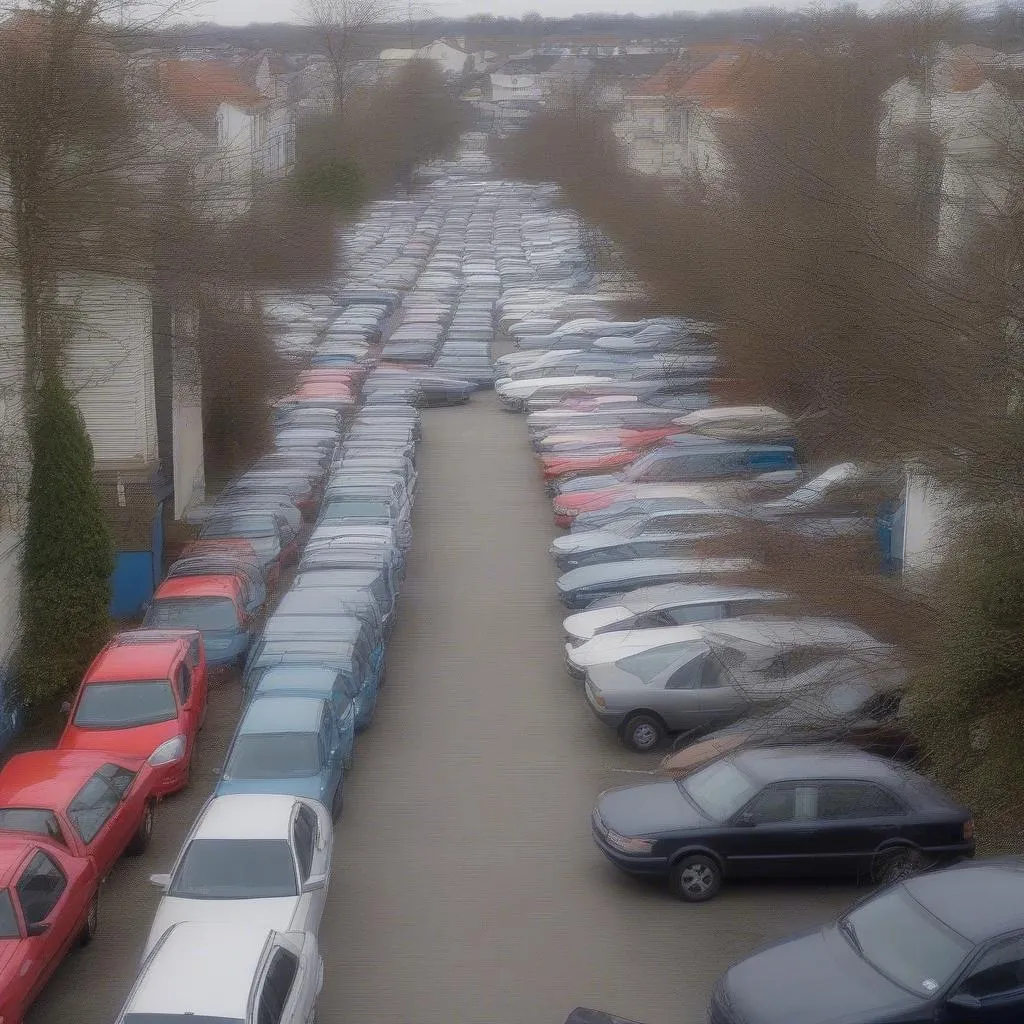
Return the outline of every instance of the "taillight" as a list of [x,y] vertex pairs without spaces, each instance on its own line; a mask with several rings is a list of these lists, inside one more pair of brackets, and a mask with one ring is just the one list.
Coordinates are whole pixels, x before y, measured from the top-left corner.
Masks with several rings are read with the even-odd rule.
[[975,833],[975,829],[973,819],[968,819],[963,826],[963,839],[966,841],[970,841],[974,839]]

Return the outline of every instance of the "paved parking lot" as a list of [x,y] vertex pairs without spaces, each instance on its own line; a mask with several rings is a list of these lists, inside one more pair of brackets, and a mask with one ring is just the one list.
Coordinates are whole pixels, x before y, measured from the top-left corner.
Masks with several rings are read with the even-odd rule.
[[[701,1022],[710,984],[723,967],[761,942],[826,919],[851,899],[851,889],[831,887],[736,887],[706,906],[681,905],[660,888],[623,878],[607,866],[590,843],[588,814],[598,791],[631,778],[615,769],[644,767],[588,715],[575,682],[562,671],[561,609],[554,596],[547,546],[555,532],[519,419],[502,412],[491,395],[475,397],[470,407],[425,413],[414,546],[377,721],[361,739],[338,838],[329,904],[321,933],[327,975],[318,1017],[321,1024],[558,1024],[577,1003],[599,1006],[650,1024]],[[191,789],[163,805],[153,846],[145,857],[119,865],[102,896],[100,933],[93,945],[68,959],[27,1019],[30,1024],[98,1024],[112,1021],[130,983],[158,896],[145,880],[151,872],[166,870],[191,819],[211,787],[238,710],[237,686],[216,692]]]

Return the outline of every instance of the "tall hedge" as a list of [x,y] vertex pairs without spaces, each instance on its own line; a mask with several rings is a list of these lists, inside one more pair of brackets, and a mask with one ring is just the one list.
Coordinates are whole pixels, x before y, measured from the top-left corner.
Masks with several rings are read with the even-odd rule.
[[30,713],[41,709],[73,687],[109,633],[110,578],[114,565],[113,547],[93,473],[93,448],[80,413],[63,381],[50,373],[39,391],[29,427],[33,461],[28,498],[28,516],[23,561],[21,670],[19,674],[20,693]]

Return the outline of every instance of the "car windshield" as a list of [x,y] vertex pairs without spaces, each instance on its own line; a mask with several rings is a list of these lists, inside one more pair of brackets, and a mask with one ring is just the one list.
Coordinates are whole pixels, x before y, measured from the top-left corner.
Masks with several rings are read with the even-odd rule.
[[856,908],[840,921],[840,929],[861,956],[883,975],[921,998],[929,998],[950,979],[974,948],[967,939],[945,926],[900,886],[886,892]]
[[725,821],[735,813],[754,795],[756,788],[754,783],[729,760],[715,762],[685,779],[679,780],[677,784],[686,796],[708,817],[715,821]]
[[128,728],[174,720],[178,712],[173,690],[168,679],[139,681],[91,683],[85,687],[73,720],[75,725],[83,728],[104,729]]
[[19,832],[36,834],[50,838],[62,843],[64,840],[57,820],[53,812],[47,809],[25,808],[0,808],[0,831],[7,832]]
[[224,630],[238,627],[239,623],[237,612],[234,604],[230,598],[210,597],[197,597],[195,598],[161,598],[154,600],[146,616],[145,625],[160,627],[192,627],[204,630]]
[[200,532],[200,537],[229,537],[233,536],[252,537],[271,536],[276,534],[276,523],[273,516],[252,515],[224,516],[219,516],[204,522]]
[[316,774],[320,769],[319,751],[316,733],[285,732],[281,733],[253,733],[240,735],[235,742],[225,769],[225,777],[233,779],[271,779],[291,777],[304,777]]
[[297,896],[297,883],[291,848],[286,839],[209,839],[197,838],[189,844],[168,890],[170,896],[191,899],[253,899]]
[[20,939],[20,933],[9,890],[5,889],[0,892],[0,939]]

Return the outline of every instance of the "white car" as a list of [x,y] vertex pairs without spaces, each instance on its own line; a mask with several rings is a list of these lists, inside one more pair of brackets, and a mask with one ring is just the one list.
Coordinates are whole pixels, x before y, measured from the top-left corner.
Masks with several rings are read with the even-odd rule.
[[588,385],[612,383],[614,379],[607,376],[585,375],[571,375],[562,377],[544,377],[513,380],[496,386],[496,392],[502,403],[509,407],[519,409],[525,407],[526,402],[541,396],[546,392],[563,394],[578,389],[585,389]]
[[681,432],[692,432],[728,440],[780,440],[793,438],[797,431],[796,425],[789,416],[767,406],[723,406],[694,411],[672,421],[681,428]]
[[252,924],[188,921],[170,927],[148,955],[114,1024],[184,1021],[253,1024],[271,1020],[278,1024],[312,1024],[323,981],[323,966],[315,935],[308,932],[291,931],[281,932]]
[[785,598],[786,594],[755,588],[729,585],[672,583],[649,587],[597,601],[582,612],[571,614],[563,622],[567,640],[566,651],[578,650],[598,636],[634,634],[638,631],[648,631],[738,616],[770,612],[776,603]]
[[325,904],[331,866],[333,831],[330,811],[316,801],[281,794],[232,794],[209,799],[185,840],[171,873],[151,876],[151,882],[166,891],[158,906],[143,955],[148,955],[169,927],[184,920],[208,922],[227,921],[249,928],[317,932]]

